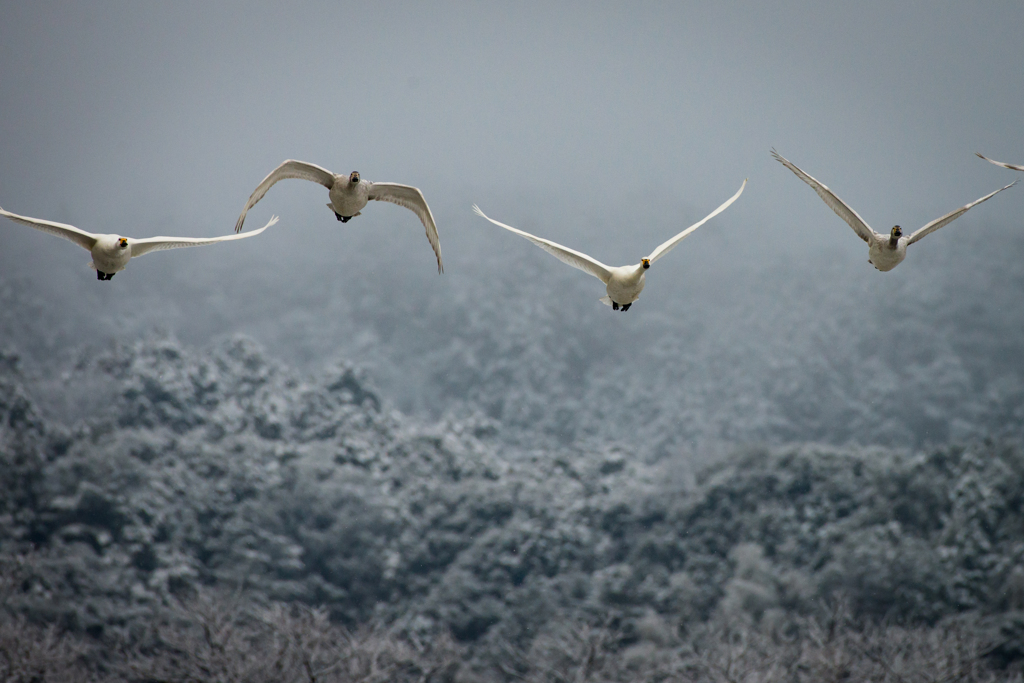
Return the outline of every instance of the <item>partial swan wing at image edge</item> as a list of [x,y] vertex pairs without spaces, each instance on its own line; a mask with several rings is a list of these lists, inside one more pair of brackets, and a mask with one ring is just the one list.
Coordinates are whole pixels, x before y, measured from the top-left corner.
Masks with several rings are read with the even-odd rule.
[[91,251],[97,240],[96,235],[82,230],[70,225],[33,218],[11,213],[0,208],[0,215],[4,216],[13,221],[62,238],[73,242],[86,249]]

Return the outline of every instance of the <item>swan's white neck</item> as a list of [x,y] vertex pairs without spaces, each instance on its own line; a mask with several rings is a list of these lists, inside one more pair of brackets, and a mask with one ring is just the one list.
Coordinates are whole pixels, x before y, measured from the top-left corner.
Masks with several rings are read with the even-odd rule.
[[623,284],[635,285],[643,276],[646,270],[640,265],[619,272],[621,273],[620,277]]

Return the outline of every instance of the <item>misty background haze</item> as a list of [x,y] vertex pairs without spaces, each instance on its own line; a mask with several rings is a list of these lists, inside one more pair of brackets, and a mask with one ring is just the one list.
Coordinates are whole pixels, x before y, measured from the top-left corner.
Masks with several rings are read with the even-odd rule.
[[[227,234],[255,184],[286,157],[422,188],[438,223],[447,270],[436,277],[418,220],[401,207],[373,205],[351,225],[334,222],[322,187],[293,179],[275,186],[255,209],[254,222],[278,213],[282,222],[256,240],[135,260],[115,284],[99,285],[75,246],[5,221],[0,268],[3,339],[40,381],[57,377],[81,355],[156,333],[201,347],[239,333],[253,338],[285,363],[316,373],[327,360],[345,358],[366,368],[396,407],[429,417],[484,408],[491,416],[571,441],[587,434],[627,442],[670,442],[669,453],[713,443],[814,440],[902,445],[967,438],[1005,426],[978,414],[1020,400],[1024,236],[1017,188],[977,208],[913,249],[896,273],[877,274],[850,229],[767,153],[773,146],[838,192],[880,232],[897,223],[911,229],[1009,182],[1014,175],[975,158],[974,151],[1013,162],[1024,156],[1018,3],[980,6],[876,3],[828,7],[805,3],[633,6],[611,4],[421,7],[411,4],[265,6],[188,4],[6,4],[1,32],[0,201],[9,211],[130,236]],[[749,176],[746,193],[650,273],[644,297],[627,316],[612,316],[598,302],[600,284],[472,215],[474,201],[499,220],[578,248],[609,264],[630,263],[722,202]],[[70,420],[104,405],[99,401],[71,401],[59,390],[40,389],[37,401]],[[860,404],[860,422],[836,432],[846,401]],[[569,406],[571,425],[551,423],[545,400]],[[865,427],[889,415],[915,423],[910,430]],[[781,409],[779,393],[814,398]],[[629,395],[624,413],[615,414],[614,392]],[[495,374],[487,364],[500,359],[512,367]]]

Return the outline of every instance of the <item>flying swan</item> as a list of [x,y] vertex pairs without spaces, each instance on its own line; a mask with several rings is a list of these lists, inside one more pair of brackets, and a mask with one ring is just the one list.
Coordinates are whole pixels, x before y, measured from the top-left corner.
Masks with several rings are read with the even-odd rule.
[[131,258],[142,256],[150,252],[159,250],[208,245],[220,242],[247,238],[257,235],[279,221],[275,215],[263,228],[242,234],[205,238],[171,237],[159,236],[142,239],[137,239],[111,234],[93,234],[69,225],[13,214],[0,208],[0,215],[13,221],[63,238],[73,242],[90,251],[93,260],[88,266],[96,271],[98,280],[110,280],[116,273],[125,269],[127,263]]
[[1016,183],[1012,183],[951,212],[925,225],[908,236],[904,236],[900,226],[895,224],[888,236],[875,232],[857,213],[827,187],[780,155],[773,148],[771,152],[774,158],[780,162],[811,187],[834,212],[853,228],[854,232],[869,245],[869,261],[878,271],[890,271],[905,259],[907,247],[927,235],[952,222],[973,207],[985,201]]
[[1011,164],[1006,163],[993,160],[988,158],[984,156],[979,153],[976,153],[977,156],[993,164],[1007,169],[1024,172],[1024,166]]
[[418,188],[401,184],[372,182],[360,179],[360,175],[356,170],[347,176],[335,174],[314,164],[295,160],[286,160],[264,178],[251,195],[236,223],[236,233],[241,231],[247,212],[259,201],[274,184],[283,179],[294,178],[316,182],[328,188],[330,201],[327,205],[334,213],[338,221],[345,223],[359,214],[369,200],[387,201],[412,210],[420,219],[426,231],[426,236],[436,256],[439,273],[443,272],[441,250],[435,221],[422,193]]
[[651,264],[667,253],[691,233],[710,219],[723,211],[741,196],[747,182],[746,178],[739,190],[728,200],[707,216],[658,246],[648,257],[641,259],[641,263],[634,265],[615,267],[608,266],[587,255],[545,239],[540,238],[489,218],[477,205],[473,205],[474,212],[491,222],[523,237],[567,264],[595,276],[606,285],[607,296],[600,298],[601,302],[611,306],[615,310],[628,311],[632,304],[637,300],[645,285],[645,271],[650,268]]

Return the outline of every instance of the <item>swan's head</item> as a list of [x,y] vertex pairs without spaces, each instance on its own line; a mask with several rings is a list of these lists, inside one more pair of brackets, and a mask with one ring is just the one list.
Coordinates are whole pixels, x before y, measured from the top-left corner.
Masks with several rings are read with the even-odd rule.
[[123,249],[127,248],[128,244],[128,239],[122,237],[118,239],[118,246],[122,249]]
[[892,228],[891,233],[891,239],[896,240],[902,236],[901,226],[897,225]]
[[350,175],[349,179],[350,183],[355,184],[359,183],[360,179],[360,175],[358,171],[353,171]]
[[642,266],[644,270],[649,269],[651,264],[650,259],[646,258],[642,258]]

